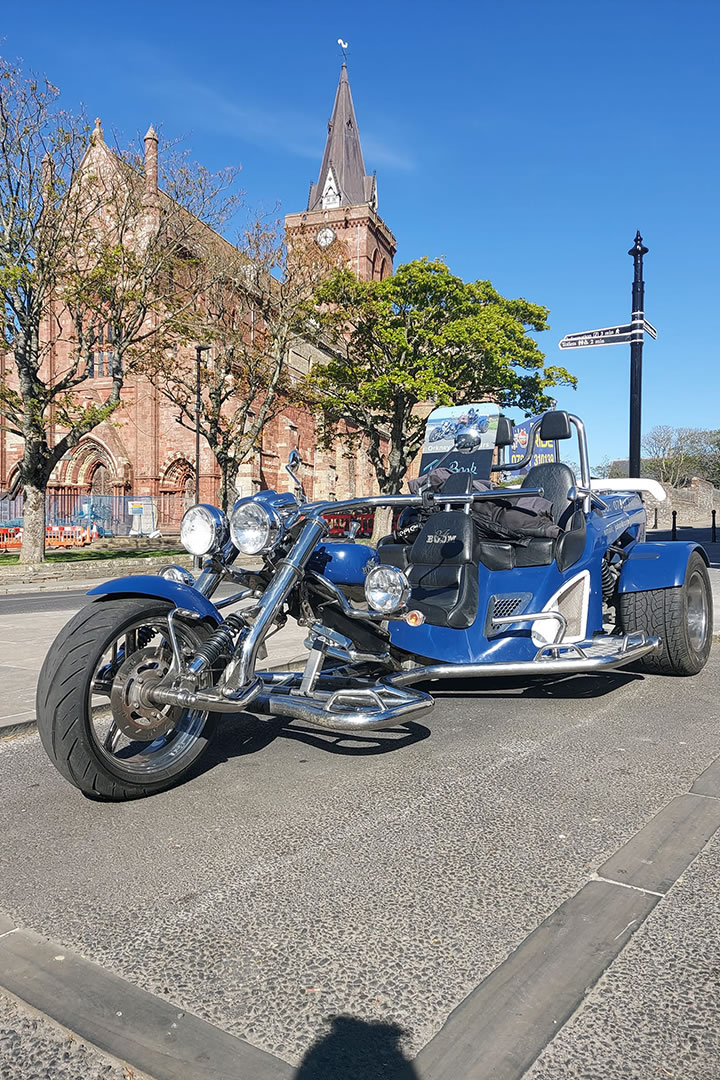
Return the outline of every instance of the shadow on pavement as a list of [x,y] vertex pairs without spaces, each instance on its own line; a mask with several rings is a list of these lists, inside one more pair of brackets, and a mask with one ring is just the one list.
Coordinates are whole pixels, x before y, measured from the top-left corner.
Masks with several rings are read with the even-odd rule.
[[611,693],[621,687],[643,678],[642,674],[626,669],[605,674],[579,674],[550,677],[535,677],[472,680],[440,683],[434,684],[431,692],[438,697],[456,696],[461,697],[519,697],[561,699],[565,700],[598,698]]
[[[339,732],[304,726],[284,718],[269,717],[263,719],[248,712],[221,718],[217,732],[207,752],[184,780],[190,780],[231,759],[261,752],[279,738],[306,744],[329,753],[348,757],[377,756],[398,751],[429,738],[432,732],[430,728],[415,722],[374,732]],[[445,681],[424,685],[439,700],[449,697],[464,698],[526,697],[540,699],[577,700],[599,698],[644,677],[638,673],[625,670],[599,675],[590,674],[569,676]]]
[[295,1075],[293,1080],[382,1080],[418,1080],[418,1075],[412,1064],[405,1056],[400,1044],[405,1031],[396,1024],[362,1021],[350,1016],[331,1016],[329,1031],[320,1036],[307,1052]]
[[335,732],[292,725],[286,717],[262,719],[247,712],[224,717],[207,752],[185,779],[190,780],[233,758],[253,754],[265,749],[278,738],[301,742],[335,754],[347,756],[372,756],[390,753],[428,738],[431,730],[411,721],[405,725],[376,732]]

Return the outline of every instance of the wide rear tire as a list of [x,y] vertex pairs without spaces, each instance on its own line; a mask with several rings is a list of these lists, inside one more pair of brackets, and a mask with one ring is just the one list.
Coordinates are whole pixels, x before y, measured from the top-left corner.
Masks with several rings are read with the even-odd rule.
[[[36,703],[38,731],[43,745],[53,764],[64,777],[88,796],[106,800],[128,800],[150,795],[175,785],[191,770],[208,747],[217,717],[197,710],[175,710],[169,713],[156,739],[144,732],[127,735],[114,722],[110,704],[110,690],[122,668],[133,663],[133,656],[147,655],[149,664],[171,654],[165,632],[172,604],[150,598],[126,598],[97,601],[80,610],[58,635],[45,660],[39,678]],[[192,653],[208,631],[195,623],[191,629],[177,621],[181,644]]]
[[683,586],[620,594],[618,609],[620,628],[627,633],[642,631],[660,638],[661,646],[659,650],[637,662],[639,668],[646,672],[678,676],[694,675],[701,671],[708,659],[712,642],[712,593],[705,561],[697,551],[693,551],[688,561]]

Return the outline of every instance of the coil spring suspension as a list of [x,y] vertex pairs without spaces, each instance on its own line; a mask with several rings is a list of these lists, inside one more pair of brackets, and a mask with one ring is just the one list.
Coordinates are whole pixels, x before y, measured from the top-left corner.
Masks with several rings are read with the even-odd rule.
[[240,632],[246,625],[242,616],[238,614],[231,614],[213,633],[201,646],[198,650],[190,665],[190,670],[196,673],[215,664],[224,653],[232,653],[234,646],[234,635]]
[[602,563],[601,572],[601,576],[602,596],[603,600],[607,602],[612,595],[614,591],[617,578],[617,571],[605,558]]

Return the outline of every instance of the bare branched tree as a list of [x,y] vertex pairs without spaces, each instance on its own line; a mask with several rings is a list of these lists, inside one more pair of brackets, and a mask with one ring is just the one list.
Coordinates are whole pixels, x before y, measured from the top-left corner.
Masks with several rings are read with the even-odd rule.
[[[239,467],[258,451],[266,425],[288,406],[304,404],[310,392],[308,337],[308,318],[312,317],[311,298],[320,281],[338,264],[339,253],[326,254],[308,237],[296,236],[288,246],[279,222],[257,217],[245,231],[238,249],[225,253],[223,274],[217,273],[193,316],[185,320],[183,342],[201,342],[212,347],[200,370],[200,431],[217,461],[221,479],[218,499],[224,510],[234,500]],[[195,431],[197,372],[189,361],[170,364],[158,351],[145,369],[162,394],[177,407],[177,421],[185,427]]]
[[644,436],[642,445],[647,458],[644,465],[646,471],[662,482],[674,487],[681,485],[694,475],[702,475],[704,462],[711,447],[712,432],[689,428],[674,428],[668,425],[657,425]]
[[[148,131],[145,154],[113,152],[106,146],[99,122],[91,134],[83,117],[73,116],[59,108],[59,91],[47,81],[26,76],[16,67],[0,59],[0,292],[3,308],[3,342],[14,359],[14,373],[0,384],[0,407],[7,429],[22,438],[24,447],[20,470],[25,496],[22,562],[39,562],[44,556],[46,486],[56,465],[71,448],[118,409],[124,378],[149,348],[162,340],[174,340],[187,313],[193,310],[221,260],[223,243],[214,231],[231,215],[237,196],[230,193],[234,171],[211,174],[176,155],[165,162],[162,191],[158,185],[157,135]],[[103,374],[102,390],[93,378]],[[76,394],[82,385],[84,401]]]

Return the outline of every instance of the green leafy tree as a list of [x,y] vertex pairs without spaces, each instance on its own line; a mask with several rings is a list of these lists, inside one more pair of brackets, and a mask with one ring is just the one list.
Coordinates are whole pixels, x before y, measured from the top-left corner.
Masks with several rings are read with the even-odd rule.
[[[144,162],[137,154],[113,152],[105,144],[99,122],[92,134],[84,120],[60,109],[58,89],[46,80],[25,76],[19,68],[0,59],[0,310],[4,319],[2,344],[13,360],[0,383],[0,410],[5,428],[22,439],[21,480],[25,496],[22,562],[39,562],[44,556],[46,486],[56,465],[85,435],[112,416],[121,404],[121,390],[127,373],[152,340],[171,335],[186,311],[193,309],[212,276],[220,239],[209,228],[225,221],[235,198],[224,194],[233,177],[230,172],[213,175],[179,157],[170,158],[161,176],[164,192],[157,187],[157,152],[152,184],[143,174]],[[92,377],[103,364],[101,389]]]
[[382,281],[359,282],[348,270],[336,272],[316,291],[317,328],[334,345],[335,358],[316,370],[317,406],[325,420],[326,437],[365,442],[382,493],[398,492],[408,469],[422,446],[425,423],[418,406],[429,401],[438,406],[492,398],[504,407],[518,407],[529,413],[541,411],[553,403],[545,391],[560,384],[575,385],[576,379],[562,367],[545,366],[543,354],[529,332],[547,329],[547,308],[521,299],[505,299],[486,281],[464,282],[441,261],[424,258],[398,267],[394,274]]

